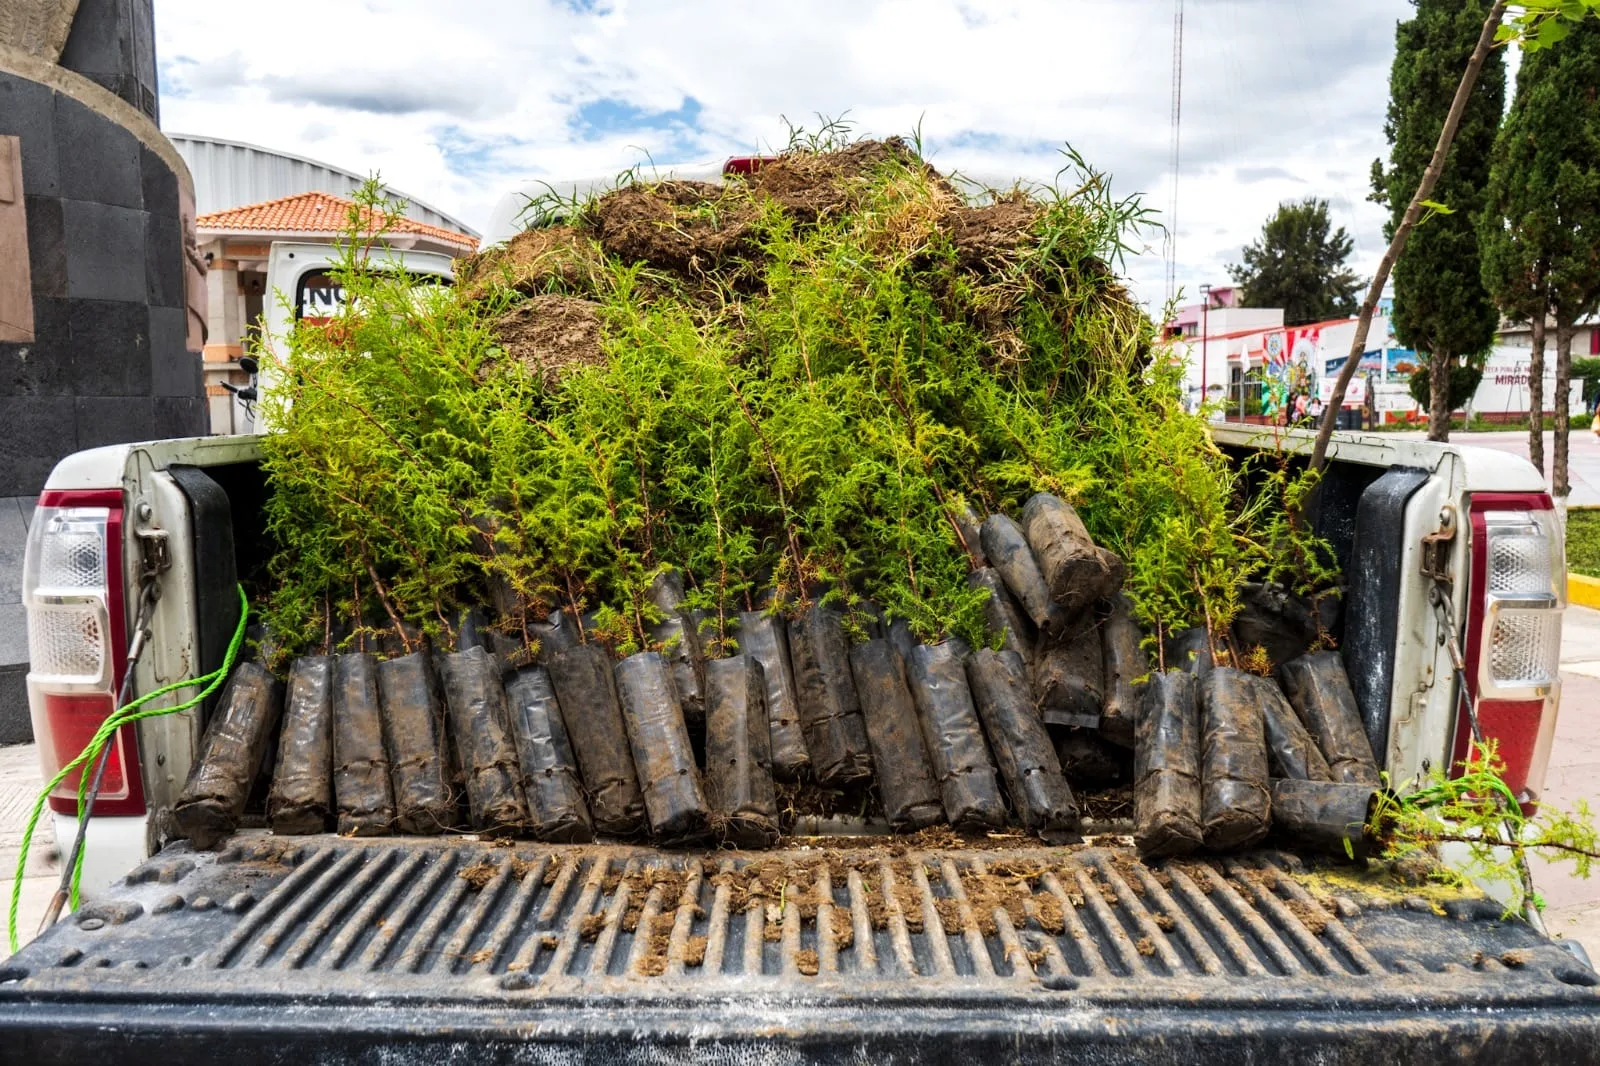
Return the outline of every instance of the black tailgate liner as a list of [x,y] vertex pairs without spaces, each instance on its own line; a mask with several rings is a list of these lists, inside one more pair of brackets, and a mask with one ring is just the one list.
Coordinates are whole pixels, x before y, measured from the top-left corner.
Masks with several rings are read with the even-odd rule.
[[[1600,978],[1562,949],[1480,900],[1449,900],[1441,913],[1424,901],[1308,891],[1298,859],[1274,853],[1145,868],[1127,850],[1096,848],[937,851],[804,849],[773,853],[675,853],[616,846],[494,845],[473,840],[239,837],[218,854],[171,847],[0,967],[0,1049],[26,1062],[215,1061],[551,1062],[804,1061],[1047,1061],[1070,1053],[1095,1062],[1500,1061],[1534,1052],[1566,1064],[1600,1059]],[[984,917],[973,903],[997,874],[1024,886]],[[763,903],[739,909],[756,878]],[[805,888],[820,873],[826,888],[813,898]]]

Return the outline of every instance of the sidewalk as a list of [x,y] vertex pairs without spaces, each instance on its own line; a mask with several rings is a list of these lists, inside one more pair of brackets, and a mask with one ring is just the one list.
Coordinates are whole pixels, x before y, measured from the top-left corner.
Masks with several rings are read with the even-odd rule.
[[[41,786],[37,748],[35,744],[0,747],[0,883],[4,888],[4,903],[0,905],[0,912],[9,907],[11,889],[28,816]],[[18,914],[18,937],[24,944],[33,938],[59,882],[60,868],[53,832],[53,823],[47,814],[40,819],[31,847]],[[0,958],[10,954],[0,935]]]
[[[1547,772],[1543,800],[1557,808],[1570,811],[1581,798],[1600,814],[1600,611],[1570,606],[1564,616],[1561,664],[1563,685],[1560,714]],[[1546,899],[1545,921],[1551,934],[1582,942],[1591,958],[1600,963],[1600,876],[1584,881],[1573,876],[1571,863],[1551,864],[1534,859],[1535,887]]]

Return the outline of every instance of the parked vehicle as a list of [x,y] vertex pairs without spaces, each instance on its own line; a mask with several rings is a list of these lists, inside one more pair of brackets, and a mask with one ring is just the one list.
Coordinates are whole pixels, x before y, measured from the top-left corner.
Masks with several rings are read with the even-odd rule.
[[[0,1048],[25,1062],[216,1061],[232,1056],[279,1061],[849,1061],[1250,1061],[1595,1060],[1600,1042],[1600,979],[1585,961],[1482,898],[1421,888],[1386,899],[1309,873],[1299,859],[1270,850],[1164,870],[1110,847],[900,852],[872,839],[752,855],[607,845],[495,844],[473,838],[276,837],[247,828],[213,853],[166,842],[171,807],[197,753],[203,721],[199,711],[149,719],[120,733],[88,837],[85,905],[0,967]],[[1484,448],[1339,434],[1315,519],[1350,577],[1342,641],[1364,716],[1397,783],[1460,756],[1466,739],[1448,637],[1466,652],[1466,686],[1522,800],[1537,803],[1556,722],[1564,563],[1550,498],[1529,464]],[[259,438],[242,436],[115,445],[71,455],[52,474],[30,529],[24,592],[30,619],[30,709],[47,775],[76,753],[112,706],[142,573],[152,572],[160,593],[134,683],[140,693],[217,666],[233,627],[234,583],[264,560]],[[1218,426],[1215,439],[1234,457],[1277,445],[1305,453],[1309,434]],[[991,899],[972,885],[995,870],[1023,871],[1022,896]],[[65,787],[49,800],[58,840],[74,838],[74,794]],[[757,878],[778,879],[773,903],[740,909]]]

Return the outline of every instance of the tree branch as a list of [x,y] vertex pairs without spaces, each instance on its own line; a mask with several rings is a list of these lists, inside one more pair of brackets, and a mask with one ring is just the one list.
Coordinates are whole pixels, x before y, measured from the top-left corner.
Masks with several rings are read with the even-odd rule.
[[1350,353],[1337,378],[1315,442],[1309,468],[1314,472],[1325,466],[1327,449],[1348,387],[1360,363],[1376,306],[1388,277],[1424,210],[1423,202],[1429,199],[1442,172],[1448,153],[1482,67],[1493,46],[1495,35],[1507,8],[1506,0],[1496,0],[1486,18],[1478,41],[1459,84],[1430,162],[1375,273],[1360,311]]

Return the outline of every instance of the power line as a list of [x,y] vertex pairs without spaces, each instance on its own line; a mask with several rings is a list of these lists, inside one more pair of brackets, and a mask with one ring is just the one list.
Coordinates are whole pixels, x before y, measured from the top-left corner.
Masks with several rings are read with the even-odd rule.
[[1166,282],[1165,301],[1170,304],[1176,293],[1177,226],[1182,85],[1183,0],[1175,0],[1174,8],[1169,165],[1171,184],[1169,208],[1167,214],[1165,240],[1166,266]]

